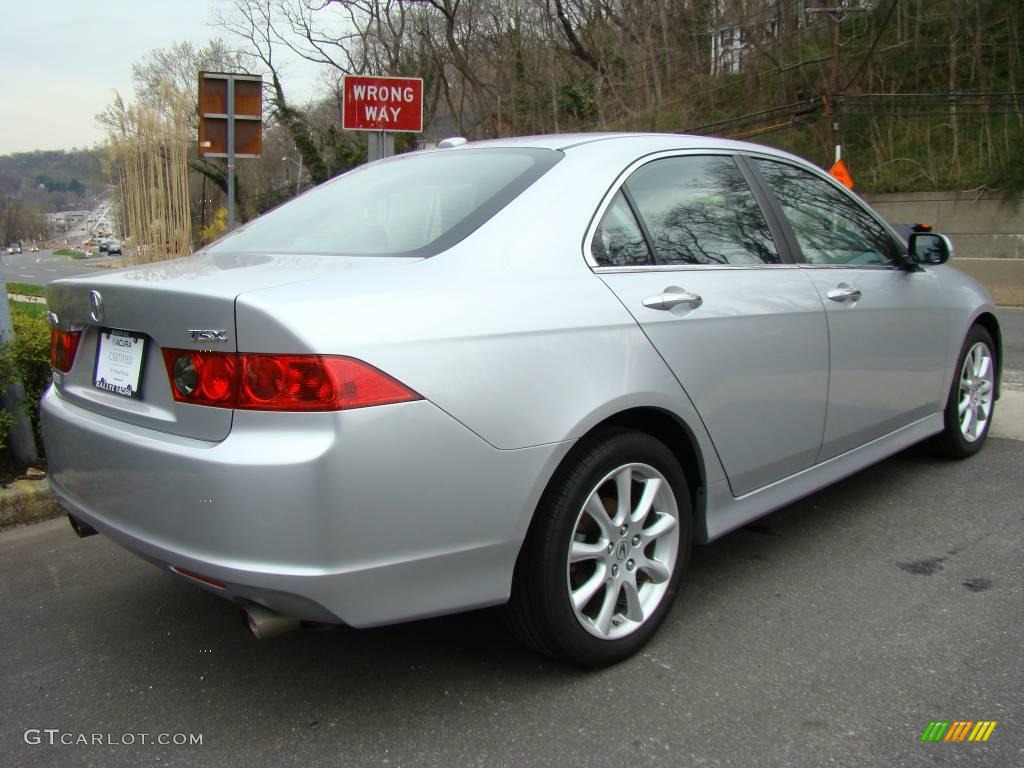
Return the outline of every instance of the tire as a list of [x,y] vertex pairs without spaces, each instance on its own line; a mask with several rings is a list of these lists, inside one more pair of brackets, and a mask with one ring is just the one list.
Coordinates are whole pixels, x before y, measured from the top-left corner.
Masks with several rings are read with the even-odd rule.
[[996,356],[994,345],[988,330],[976,324],[969,331],[960,353],[948,396],[944,414],[945,426],[943,431],[932,439],[931,446],[937,453],[948,458],[959,459],[970,457],[979,451],[984,443],[994,415]]
[[[685,475],[668,447],[646,433],[616,429],[602,432],[576,447],[559,468],[542,497],[516,565],[511,598],[505,612],[508,625],[528,646],[555,658],[588,667],[600,667],[616,663],[635,653],[652,637],[669,611],[689,559],[693,525],[689,492]],[[629,497],[628,510],[619,504],[619,497]]]

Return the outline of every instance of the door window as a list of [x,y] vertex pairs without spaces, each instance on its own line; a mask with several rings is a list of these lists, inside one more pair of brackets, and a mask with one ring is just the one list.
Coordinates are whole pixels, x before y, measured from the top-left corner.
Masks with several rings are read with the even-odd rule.
[[897,255],[895,243],[884,227],[861,206],[826,180],[793,165],[760,159],[753,162],[776,197],[801,249],[804,261],[811,264],[866,266],[895,264]]
[[662,159],[646,164],[633,173],[624,185],[636,205],[638,215],[646,226],[658,262],[665,264],[694,265],[779,264],[780,258],[765,218],[738,166],[730,156],[689,156]]

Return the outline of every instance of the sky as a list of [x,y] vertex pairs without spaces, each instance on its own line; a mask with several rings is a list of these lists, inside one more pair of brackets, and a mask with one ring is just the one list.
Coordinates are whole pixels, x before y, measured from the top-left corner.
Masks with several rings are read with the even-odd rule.
[[[0,155],[18,152],[91,147],[105,138],[94,119],[113,99],[115,90],[128,100],[131,96],[131,66],[150,51],[187,40],[199,46],[216,37],[231,38],[211,24],[216,10],[223,5],[223,0],[0,0],[0,134]],[[296,86],[290,100],[301,104],[313,95],[317,78],[314,66],[295,61],[286,64],[286,84]]]

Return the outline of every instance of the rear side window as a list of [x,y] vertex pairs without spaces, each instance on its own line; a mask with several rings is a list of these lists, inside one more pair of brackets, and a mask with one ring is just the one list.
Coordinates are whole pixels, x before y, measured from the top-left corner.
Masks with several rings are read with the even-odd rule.
[[408,154],[364,166],[324,184],[253,221],[211,246],[210,253],[273,253],[402,256],[430,256],[447,249],[470,234],[521,193],[563,157],[556,150],[519,148],[483,148]]
[[663,264],[700,265],[774,264],[781,262],[766,220],[739,168],[730,156],[688,156],[656,160],[641,167],[630,176],[624,185],[635,204],[638,215],[646,226],[658,262]]
[[648,265],[652,263],[649,251],[643,234],[621,190],[616,194],[598,226],[591,244],[591,251],[596,265],[604,267]]

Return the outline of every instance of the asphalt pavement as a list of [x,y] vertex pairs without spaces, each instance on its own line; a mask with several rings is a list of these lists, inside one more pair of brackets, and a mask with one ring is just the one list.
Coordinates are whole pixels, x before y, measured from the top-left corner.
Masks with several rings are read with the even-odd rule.
[[[234,606],[132,556],[100,535],[79,541],[61,519],[0,534],[0,682],[0,753],[11,766],[489,766],[936,766],[1024,766],[1024,667],[1020,659],[1024,608],[1023,442],[992,437],[982,453],[968,462],[945,462],[914,448],[696,551],[686,585],[660,633],[641,655],[606,671],[586,672],[562,666],[522,648],[507,635],[493,610],[374,630],[303,631],[262,642],[249,637]],[[922,731],[934,720],[997,721],[988,743],[921,743]],[[152,744],[165,739],[201,739],[201,745]]]
[[[696,551],[684,589],[659,635],[640,655],[607,671],[586,672],[562,666],[516,645],[492,610],[373,630],[305,630],[261,643],[248,636],[236,607],[136,558],[100,535],[79,541],[62,519],[0,533],[0,763],[15,766],[488,766],[771,766],[1024,766],[1024,667],[1020,660],[1024,625],[1024,441],[992,436],[981,454],[965,462],[940,461],[914,448]],[[988,742],[921,742],[925,727],[934,721],[997,721]],[[1000,310],[1007,370],[1024,372],[1024,310]],[[1024,435],[1024,391],[1012,385],[997,410],[993,435]],[[45,254],[23,254],[34,259],[21,275],[4,256],[7,281],[52,280],[61,267]],[[68,261],[69,270],[94,270]]]
[[111,260],[104,257],[94,257],[86,259],[70,259],[64,256],[56,255],[53,250],[48,249],[33,253],[26,251],[20,254],[2,254],[3,278],[7,283],[23,283],[35,285],[45,285],[54,280],[74,276],[95,274],[104,264],[109,265]]

